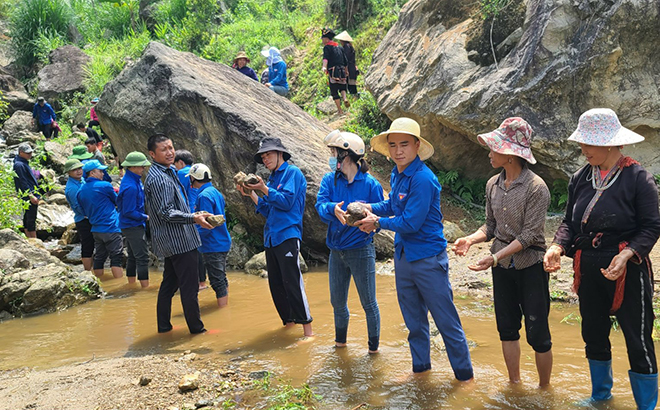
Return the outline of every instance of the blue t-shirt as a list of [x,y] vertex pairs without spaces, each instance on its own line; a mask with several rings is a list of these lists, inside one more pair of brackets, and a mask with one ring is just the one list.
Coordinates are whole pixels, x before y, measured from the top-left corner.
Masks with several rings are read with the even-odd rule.
[[82,186],[85,184],[85,180],[81,178],[80,180],[76,180],[75,178],[69,177],[65,189],[65,195],[68,202],[71,208],[74,212],[74,222],[80,222],[86,218],[83,210],[80,206],[77,199],[77,195]]
[[272,173],[267,184],[269,194],[260,198],[257,203],[256,212],[266,216],[266,223],[264,229],[264,247],[268,248],[277,246],[286,240],[293,238],[302,239],[302,224],[305,202],[307,183],[299,168],[284,162],[279,168]]
[[[206,229],[196,225],[203,245],[198,250],[203,253],[218,252],[228,252],[231,247],[231,238],[226,223],[211,229]],[[225,202],[222,194],[213,186],[210,181],[197,189],[198,193],[195,206],[198,211],[205,211],[214,215],[221,215],[225,216]]]
[[145,210],[145,202],[144,189],[140,175],[134,173],[127,169],[121,182],[119,193],[117,199],[117,207],[119,214],[119,228],[123,229],[140,226],[144,227],[147,217]]
[[437,255],[445,251],[447,243],[443,234],[442,215],[440,207],[440,195],[441,187],[435,174],[417,157],[403,172],[399,173],[395,165],[391,175],[391,182],[392,189],[389,199],[376,204],[371,204],[373,213],[380,216],[394,216],[393,218],[381,217],[379,220],[381,228],[395,231],[395,249],[396,257],[400,259],[404,251],[409,262],[415,261]]
[[77,195],[77,200],[85,215],[89,220],[92,226],[91,232],[104,233],[117,233],[121,232],[118,225],[118,214],[116,208],[117,195],[109,182],[103,181],[92,177],[88,177],[85,184],[81,187]]
[[359,171],[350,185],[345,177],[341,172],[335,179],[335,172],[329,172],[322,179],[317,196],[316,209],[323,222],[328,224],[326,243],[331,250],[344,250],[361,248],[371,243],[373,235],[362,232],[359,228],[341,224],[335,215],[334,210],[337,203],[344,201],[342,208],[345,212],[348,205],[353,202],[374,203],[380,202],[384,199],[382,185],[372,176]]

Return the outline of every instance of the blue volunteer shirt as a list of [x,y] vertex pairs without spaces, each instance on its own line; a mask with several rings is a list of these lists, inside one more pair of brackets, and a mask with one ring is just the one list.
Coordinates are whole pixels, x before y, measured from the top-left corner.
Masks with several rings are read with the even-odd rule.
[[395,249],[396,257],[400,259],[404,250],[407,260],[411,262],[437,255],[446,250],[447,243],[443,235],[442,215],[440,207],[440,196],[441,186],[432,171],[417,157],[401,174],[394,166],[391,176],[391,182],[392,189],[389,199],[376,204],[372,204],[373,213],[382,216],[395,216],[391,218],[379,218],[381,228],[395,231]]
[[74,222],[80,222],[86,218],[83,210],[79,204],[77,198],[78,193],[81,188],[85,183],[84,179],[76,180],[75,178],[69,177],[65,189],[65,196],[70,206],[74,213]]
[[[17,174],[14,178],[15,190],[31,194],[38,198],[40,198],[36,191],[38,186],[38,183],[33,173],[28,160],[18,155],[14,159],[13,171]],[[28,199],[26,195],[23,199]]]
[[119,193],[117,199],[117,209],[119,213],[119,228],[123,229],[140,226],[144,227],[147,217],[145,210],[145,203],[144,188],[141,180],[141,176],[127,169],[121,182]]
[[191,213],[196,211],[195,207],[198,190],[192,187],[190,183],[190,178],[188,174],[190,170],[191,166],[187,164],[185,167],[177,171],[177,175],[183,187],[182,193],[183,193],[188,203]]
[[286,240],[293,238],[302,239],[302,224],[305,202],[307,183],[299,168],[284,162],[279,168],[272,173],[267,184],[269,193],[258,200],[256,212],[266,216],[266,223],[264,229],[264,246],[268,248],[277,246]]
[[[205,229],[196,224],[202,243],[202,245],[198,250],[203,253],[220,252],[229,252],[231,245],[231,239],[226,224],[210,229]],[[207,182],[195,191],[198,191],[195,205],[197,210],[201,211],[205,211],[214,215],[225,215],[225,203],[223,195],[214,187],[211,182]]]
[[57,119],[56,115],[50,104],[44,103],[43,107],[36,103],[33,108],[33,118],[38,119],[39,124],[46,125]]
[[77,200],[85,215],[89,220],[92,226],[91,232],[104,233],[119,233],[118,220],[118,214],[116,208],[117,195],[109,182],[103,181],[92,177],[88,177],[85,184],[81,187],[77,195]]
[[330,172],[325,175],[321,182],[317,196],[316,209],[320,217],[328,226],[326,244],[332,250],[345,250],[361,248],[372,242],[373,234],[367,234],[359,230],[359,228],[341,224],[335,215],[334,210],[337,203],[344,201],[342,208],[345,212],[348,205],[353,202],[374,203],[380,202],[384,200],[382,185],[372,176],[359,171],[350,185],[344,175],[340,173],[335,182],[335,172]]
[[285,61],[281,61],[273,64],[269,67],[269,83],[272,85],[284,87],[285,89],[289,90],[289,87],[287,79],[287,67]]

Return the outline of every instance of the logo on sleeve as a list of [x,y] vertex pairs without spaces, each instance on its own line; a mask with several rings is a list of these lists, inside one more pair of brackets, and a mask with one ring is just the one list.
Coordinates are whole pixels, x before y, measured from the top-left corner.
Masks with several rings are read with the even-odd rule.
[[399,193],[398,197],[401,202],[407,195],[407,193]]
[[282,184],[280,184],[277,186],[277,190],[279,190],[282,186]]

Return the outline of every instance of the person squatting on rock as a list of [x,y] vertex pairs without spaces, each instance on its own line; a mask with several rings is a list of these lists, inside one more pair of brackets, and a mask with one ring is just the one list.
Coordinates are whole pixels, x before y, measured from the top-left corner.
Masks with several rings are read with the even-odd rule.
[[[262,164],[272,173],[266,185],[260,177],[258,183],[244,186],[251,190],[248,194],[240,184],[235,188],[245,196],[249,196],[256,206],[256,212],[262,214],[266,219],[264,230],[264,241],[269,285],[274,304],[282,321],[285,326],[303,325],[304,336],[313,336],[311,316],[299,263],[299,256],[307,182],[299,168],[286,162],[292,157],[279,138],[266,137],[262,140],[254,159],[258,164]],[[264,195],[260,198],[255,191],[260,191]]]
[[97,149],[102,151],[103,143],[102,139],[99,135],[94,129],[90,127],[86,127],[83,123],[79,123],[76,127],[77,127],[78,131],[87,135],[88,139],[93,139],[96,141]]
[[250,59],[244,51],[240,51],[236,56],[233,61],[232,67],[252,79],[258,82],[259,81],[255,72],[251,67],[246,65],[250,63]]
[[535,352],[535,358],[540,387],[546,387],[550,382],[553,360],[551,338],[548,321],[550,309],[549,276],[544,270],[542,262],[546,247],[544,233],[546,212],[550,203],[550,193],[544,181],[527,167],[527,163],[537,163],[531,151],[532,127],[520,117],[513,117],[505,120],[498,129],[478,136],[479,142],[490,149],[490,161],[493,168],[504,168],[499,174],[491,177],[486,186],[486,223],[473,234],[456,240],[453,249],[457,255],[465,256],[472,245],[494,239],[490,255],[467,267],[477,272],[492,268],[493,292],[496,322],[502,346],[502,350],[511,383],[520,383],[520,336],[521,320],[524,316],[527,341]]
[[[191,152],[182,149],[175,152],[174,166],[177,171],[177,175],[183,188],[182,191],[188,204],[190,211],[194,213],[196,211],[195,207],[198,190],[193,188],[189,177],[189,171],[194,162],[194,158]],[[206,282],[207,274],[202,254],[199,251],[198,258],[199,289],[202,290],[207,288]]]
[[341,107],[341,99],[346,107],[350,106],[346,93],[347,80],[349,72],[347,67],[348,61],[344,52],[343,48],[333,41],[335,34],[331,29],[322,29],[323,58],[322,65],[323,72],[328,78],[328,83],[331,93],[332,98],[337,108],[339,116],[343,114]]
[[609,334],[612,326],[611,315],[615,315],[625,338],[630,368],[628,374],[637,408],[643,410],[654,409],[658,399],[658,370],[653,338],[653,275],[649,258],[649,253],[660,236],[660,217],[658,209],[658,192],[653,176],[636,161],[622,154],[621,147],[643,141],[644,137],[622,126],[615,112],[609,109],[597,108],[581,114],[577,128],[568,140],[578,143],[588,163],[574,174],[569,182],[566,214],[544,258],[545,269],[550,273],[560,269],[561,254],[573,258],[574,280],[573,289],[578,294],[583,338],[591,376],[592,392],[589,402],[610,400],[613,383]]
[[71,158],[65,162],[64,171],[69,175],[65,189],[65,196],[70,206],[74,213],[74,220],[80,241],[81,245],[81,258],[84,269],[87,271],[92,271],[92,258],[94,251],[94,238],[91,231],[92,227],[81,206],[79,205],[77,197],[78,192],[85,183],[83,176],[83,163],[77,159]]
[[273,46],[269,48],[264,48],[261,52],[262,55],[267,58],[266,63],[268,67],[268,81],[264,85],[279,95],[284,96],[288,95],[289,87],[287,77],[287,66],[280,54],[279,50]]
[[[227,227],[224,223],[211,229],[197,228],[203,245],[198,249],[203,257],[204,264],[209,277],[210,284],[216,294],[217,304],[221,308],[228,304],[228,282],[226,274],[226,265],[227,255],[231,247],[231,238]],[[209,168],[203,164],[193,164],[189,172],[190,181],[193,188],[198,190],[195,207],[196,211],[202,211],[214,215],[225,215],[225,201],[223,196],[211,183],[212,176]]]
[[201,245],[199,234],[193,225],[197,224],[206,229],[213,228],[205,219],[208,213],[191,214],[180,180],[173,165],[175,156],[175,151],[171,140],[165,134],[155,134],[149,138],[147,146],[149,154],[153,160],[144,183],[146,208],[148,216],[153,248],[156,254],[165,258],[163,277],[158,293],[157,310],[157,327],[159,333],[169,332],[173,328],[170,321],[172,299],[177,290],[179,290],[185,318],[191,334],[206,332],[201,318],[198,297],[199,288],[198,277],[198,249]]
[[48,140],[50,139],[52,130],[52,122],[57,120],[57,117],[53,109],[50,104],[45,101],[44,97],[39,97],[33,108],[33,124],[36,122],[38,129],[44,136]]
[[147,166],[151,165],[143,153],[135,151],[128,154],[122,165],[126,170],[121,182],[117,200],[117,208],[119,212],[119,227],[124,237],[128,256],[126,266],[126,274],[129,283],[135,283],[136,279],[140,281],[141,287],[145,288],[149,286],[149,250],[146,235],[146,222],[149,218],[145,211],[145,202],[144,189],[141,178]]
[[18,153],[14,159],[13,170],[15,172],[14,183],[16,191],[20,194],[23,201],[29,202],[28,208],[24,210],[23,219],[23,228],[28,238],[36,238],[36,223],[39,200],[40,196],[38,192],[38,182],[28,161],[32,158],[33,149],[26,141],[18,146]]
[[419,373],[431,369],[428,312],[430,311],[446,346],[447,354],[456,378],[461,382],[473,379],[473,370],[466,338],[455,306],[448,274],[448,261],[440,205],[440,195],[441,187],[435,175],[422,161],[431,157],[434,151],[433,146],[420,136],[420,128],[417,122],[408,118],[398,118],[391,123],[390,129],[374,137],[370,143],[375,151],[391,158],[396,165],[391,174],[392,190],[388,200],[366,205],[369,210],[367,217],[357,223],[362,231],[369,233],[379,228],[396,231],[394,260],[397,295],[400,307],[409,335],[408,339],[412,355],[412,372]]
[[122,264],[123,260],[123,243],[118,221],[118,214],[116,209],[117,195],[111,183],[103,180],[103,171],[108,167],[95,160],[90,160],[83,165],[83,170],[87,175],[86,181],[79,190],[77,196],[78,203],[91,224],[95,245],[95,251],[93,265],[94,274],[98,277],[102,277],[104,273],[104,266],[106,259],[110,257],[111,272],[116,279],[123,276]]
[[379,182],[368,173],[369,167],[364,158],[365,146],[361,138],[355,134],[336,130],[325,136],[324,144],[330,148],[331,154],[329,164],[332,171],[323,176],[317,196],[316,209],[322,221],[328,224],[326,243],[330,251],[328,266],[331,303],[334,311],[335,331],[335,347],[346,347],[349,316],[347,301],[351,278],[352,276],[366,317],[368,336],[368,353],[377,353],[379,348],[380,328],[380,316],[376,293],[374,233],[366,233],[354,226],[347,225],[346,207],[353,202],[376,203],[383,201],[383,189]]
[[335,36],[334,40],[339,40],[347,59],[348,78],[347,83],[347,89],[350,94],[355,97],[358,96],[357,85],[357,78],[360,73],[356,65],[355,49],[352,44],[353,40],[346,30]]

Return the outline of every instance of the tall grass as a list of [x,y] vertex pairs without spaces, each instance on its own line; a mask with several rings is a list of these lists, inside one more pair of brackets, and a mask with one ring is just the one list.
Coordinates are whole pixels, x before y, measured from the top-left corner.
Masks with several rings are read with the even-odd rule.
[[23,0],[16,3],[16,8],[10,19],[10,28],[12,35],[11,47],[18,64],[26,67],[30,67],[37,62],[42,51],[38,48],[40,37],[66,39],[73,14],[68,2],[60,0]]

